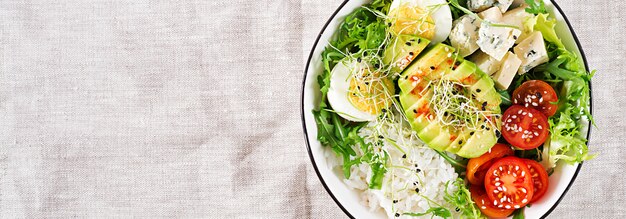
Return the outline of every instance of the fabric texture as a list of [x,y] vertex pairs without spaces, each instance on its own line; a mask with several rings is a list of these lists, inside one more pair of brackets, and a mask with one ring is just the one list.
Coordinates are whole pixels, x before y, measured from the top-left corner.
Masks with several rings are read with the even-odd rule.
[[[211,218],[346,218],[344,214],[325,191],[315,173],[306,151],[300,116],[300,94],[305,62],[319,30],[341,2],[337,0],[213,1],[13,0],[1,0],[0,5],[0,218],[74,217]],[[622,73],[626,62],[626,12],[621,1],[583,0],[558,1],[573,24],[586,53],[591,67],[598,70],[594,80],[594,113],[598,128],[593,130],[590,148],[600,157],[585,163],[575,183],[550,218],[625,218],[626,179],[621,171],[626,169],[624,146],[626,126],[622,117],[626,115],[626,75]]]

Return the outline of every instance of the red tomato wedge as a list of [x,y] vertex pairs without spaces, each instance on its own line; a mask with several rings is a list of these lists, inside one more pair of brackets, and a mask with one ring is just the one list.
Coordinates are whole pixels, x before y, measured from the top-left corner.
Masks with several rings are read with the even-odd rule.
[[477,205],[482,213],[491,218],[505,218],[513,213],[514,209],[505,209],[499,208],[493,205],[493,201],[489,199],[485,190],[482,186],[475,185],[471,185],[469,190],[471,194],[472,199]]
[[550,85],[543,81],[539,80],[531,80],[526,82],[525,82],[513,92],[513,104],[520,105],[527,107],[533,108],[543,113],[548,117],[553,116],[556,112],[558,108],[558,104],[552,104],[558,102],[558,97],[554,89]]
[[487,170],[496,159],[515,154],[513,151],[508,145],[502,144],[497,144],[491,148],[489,152],[484,154],[479,157],[470,159],[467,165],[467,171],[466,173],[468,181],[472,184],[477,185],[483,185],[484,181],[485,174]]
[[502,124],[502,136],[512,145],[518,148],[527,150],[536,148],[545,142],[549,135],[549,125],[547,117],[542,113],[532,108],[516,105],[514,105],[507,109],[503,115]]
[[520,158],[509,156],[498,160],[491,166],[487,172],[485,179],[485,187],[488,196],[495,206],[506,209],[518,209],[529,204],[533,196],[533,183],[530,171],[524,161]]
[[537,162],[533,160],[527,159],[523,159],[527,166],[533,182],[533,197],[530,203],[532,203],[540,199],[544,195],[548,188],[549,183],[548,174],[542,165]]

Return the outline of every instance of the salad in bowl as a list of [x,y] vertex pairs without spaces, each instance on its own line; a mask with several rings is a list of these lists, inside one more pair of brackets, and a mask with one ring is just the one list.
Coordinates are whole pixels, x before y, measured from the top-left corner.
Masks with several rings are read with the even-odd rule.
[[588,70],[582,52],[566,20],[555,4],[536,0],[375,0],[371,1],[345,1],[327,24],[316,42],[307,65],[303,91],[303,121],[310,155],[318,175],[333,198],[349,216],[360,218],[504,218],[545,217],[556,205],[573,181],[583,161],[594,158],[587,148],[589,129],[592,123],[590,82],[593,73]]

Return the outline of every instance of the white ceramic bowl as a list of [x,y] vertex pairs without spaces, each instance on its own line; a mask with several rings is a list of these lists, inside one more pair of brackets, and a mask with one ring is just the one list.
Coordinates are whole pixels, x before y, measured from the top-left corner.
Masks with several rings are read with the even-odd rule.
[[[322,184],[341,209],[351,218],[385,218],[386,216],[382,211],[372,212],[365,206],[361,205],[356,191],[349,188],[342,182],[343,178],[341,173],[333,172],[324,155],[327,148],[323,147],[317,139],[317,130],[312,112],[320,98],[321,94],[316,79],[323,70],[321,54],[333,36],[338,27],[345,16],[370,0],[345,0],[336,10],[322,29],[314,44],[305,69],[302,94],[302,114],[303,126],[309,154],[314,167]],[[548,190],[544,197],[539,202],[533,203],[532,207],[524,209],[526,218],[544,218],[556,207],[574,181],[583,164],[569,165],[559,162],[554,172],[549,178],[550,182]],[[552,0],[546,2],[546,7],[553,17],[557,19],[556,31],[568,49],[578,54],[588,71],[586,59],[578,40],[569,22],[557,4]],[[587,133],[587,139],[590,135],[588,120],[582,133]]]

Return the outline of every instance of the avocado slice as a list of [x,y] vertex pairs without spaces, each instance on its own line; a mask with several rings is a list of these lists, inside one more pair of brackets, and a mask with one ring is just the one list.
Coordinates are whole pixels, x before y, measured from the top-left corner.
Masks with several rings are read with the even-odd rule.
[[383,63],[387,66],[391,66],[391,73],[399,73],[403,71],[426,47],[431,42],[428,39],[413,35],[400,35],[392,39],[392,44],[387,47],[383,53]]
[[[442,44],[437,44],[425,53],[416,61],[411,64],[408,68],[403,71],[398,83],[401,90],[402,91],[407,93],[413,90],[413,89],[424,82],[428,82],[432,76],[436,76],[443,71],[447,70],[449,66],[454,63],[452,56],[455,48]],[[421,83],[413,83],[417,78]]]
[[492,130],[481,130],[473,134],[470,138],[466,140],[464,144],[458,152],[456,152],[458,155],[467,158],[473,158],[478,157],[487,152],[492,147],[497,143],[497,138]]
[[437,44],[424,53],[407,68],[403,72],[398,82],[400,89],[400,101],[413,130],[415,130],[421,140],[435,150],[451,152],[463,157],[470,158],[480,156],[490,149],[498,141],[494,130],[500,127],[499,119],[488,116],[495,123],[491,125],[484,121],[484,127],[477,130],[464,127],[449,127],[444,124],[440,123],[432,109],[431,102],[433,91],[430,85],[434,80],[448,80],[462,84],[467,96],[474,106],[478,107],[488,115],[501,113],[499,106],[501,101],[500,96],[495,89],[495,83],[489,76],[484,73],[472,62],[455,57],[453,48],[444,44]]

